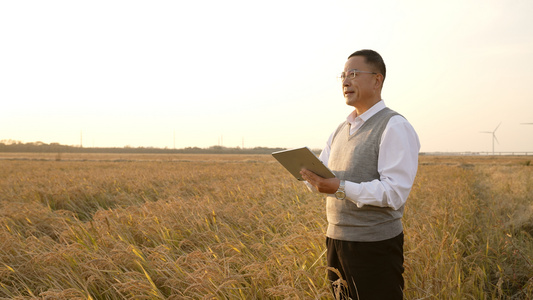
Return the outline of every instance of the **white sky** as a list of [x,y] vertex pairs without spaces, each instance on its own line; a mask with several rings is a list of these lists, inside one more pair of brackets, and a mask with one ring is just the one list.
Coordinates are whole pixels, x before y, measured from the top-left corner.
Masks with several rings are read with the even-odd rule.
[[82,131],[84,146],[109,147],[175,147],[180,148],[193,146],[207,147],[221,143],[229,147],[246,146],[322,148],[329,135],[352,110],[344,101],[336,76],[343,68],[347,56],[356,50],[368,48],[378,51],[384,58],[388,70],[383,92],[386,104],[406,117],[419,133],[423,151],[492,151],[492,137],[479,131],[492,131],[498,124],[496,151],[533,151],[533,125],[520,125],[533,120],[533,1],[520,0],[498,1],[326,1],[214,1],[97,1],[21,1],[0,1],[0,139],[79,145]]

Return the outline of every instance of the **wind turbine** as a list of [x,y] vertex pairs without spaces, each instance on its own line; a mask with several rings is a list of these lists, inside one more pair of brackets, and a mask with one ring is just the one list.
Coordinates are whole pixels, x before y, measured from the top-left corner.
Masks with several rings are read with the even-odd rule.
[[533,125],[533,123],[521,123],[521,125]]
[[487,131],[482,131],[479,133],[487,133],[492,134],[492,154],[494,155],[495,151],[494,153],[494,141],[498,142],[499,144],[499,142],[496,137],[495,133],[497,129],[498,129],[501,124],[501,121],[500,124],[494,129],[495,130],[491,132]]

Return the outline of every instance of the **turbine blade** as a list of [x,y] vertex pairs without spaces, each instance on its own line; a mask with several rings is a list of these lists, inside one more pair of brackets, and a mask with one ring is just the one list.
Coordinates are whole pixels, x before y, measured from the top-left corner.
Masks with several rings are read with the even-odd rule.
[[494,133],[493,137],[496,141],[499,145],[499,142],[495,134]]
[[498,126],[495,128],[494,132],[496,132],[496,131],[500,126],[502,122],[500,122]]

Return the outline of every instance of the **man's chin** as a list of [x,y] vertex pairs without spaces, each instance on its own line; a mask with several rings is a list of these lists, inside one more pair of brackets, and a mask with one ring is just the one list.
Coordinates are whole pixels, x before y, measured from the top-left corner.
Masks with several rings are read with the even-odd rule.
[[346,98],[346,102],[345,100],[346,105],[350,106],[354,106],[356,102],[354,99],[350,99]]

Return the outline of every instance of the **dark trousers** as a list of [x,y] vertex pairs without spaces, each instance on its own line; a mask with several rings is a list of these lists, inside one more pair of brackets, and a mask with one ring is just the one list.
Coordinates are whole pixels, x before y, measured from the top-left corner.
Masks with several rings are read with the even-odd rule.
[[403,299],[404,280],[402,275],[404,271],[403,262],[404,262],[403,253],[404,236],[403,233],[391,239],[375,242],[356,242],[344,241],[327,238],[327,253],[328,275],[336,299],[355,299],[364,300],[377,299],[382,300],[391,299]]

